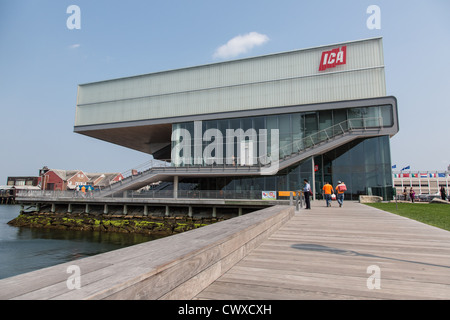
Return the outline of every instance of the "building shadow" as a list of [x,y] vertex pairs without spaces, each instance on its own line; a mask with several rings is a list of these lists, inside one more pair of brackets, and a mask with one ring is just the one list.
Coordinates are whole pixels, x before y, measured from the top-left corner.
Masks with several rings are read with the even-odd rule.
[[390,260],[392,261],[396,261],[417,264],[424,265],[436,267],[449,268],[450,270],[450,266],[428,263],[417,261],[410,260],[400,259],[389,257],[380,256],[371,254],[361,253],[356,251],[350,250],[345,250],[321,245],[313,244],[295,244],[290,246],[293,248],[299,250],[320,252],[334,254],[348,256],[356,256],[373,258]]

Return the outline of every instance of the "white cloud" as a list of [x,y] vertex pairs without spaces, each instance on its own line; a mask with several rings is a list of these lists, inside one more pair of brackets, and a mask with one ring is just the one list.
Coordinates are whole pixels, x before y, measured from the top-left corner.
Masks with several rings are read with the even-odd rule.
[[75,49],[81,46],[79,45],[81,44],[72,44],[74,45],[70,45],[69,48],[71,49]]
[[265,43],[269,40],[268,36],[255,32],[251,32],[244,35],[239,35],[235,37],[230,40],[224,45],[220,46],[215,52],[213,56],[215,58],[231,58],[246,53],[256,46],[259,46]]

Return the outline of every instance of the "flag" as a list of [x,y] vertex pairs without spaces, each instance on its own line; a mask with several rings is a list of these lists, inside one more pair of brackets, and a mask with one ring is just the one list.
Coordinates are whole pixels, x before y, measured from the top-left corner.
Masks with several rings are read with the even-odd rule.
[[429,177],[434,178],[432,177],[436,177],[436,173],[431,173],[430,172]]
[[438,177],[443,178],[445,178],[445,173],[438,173]]
[[429,176],[425,173],[421,173],[420,176],[420,178],[426,178]]
[[412,178],[418,178],[418,174],[416,173],[414,173],[410,176],[412,176]]
[[408,166],[401,169],[403,172],[403,170],[407,170],[410,169],[410,166]]
[[410,174],[408,173],[403,173],[403,177],[406,178],[410,177]]
[[394,165],[393,164],[392,169],[395,169],[396,167],[396,165]]

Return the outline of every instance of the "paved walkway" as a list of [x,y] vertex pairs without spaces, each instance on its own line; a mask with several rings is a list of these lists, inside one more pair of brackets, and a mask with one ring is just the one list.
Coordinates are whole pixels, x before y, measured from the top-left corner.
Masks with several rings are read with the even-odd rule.
[[277,231],[268,239],[198,295],[194,299],[402,299],[450,299],[450,232],[382,211],[357,203],[347,201],[341,209],[334,203],[332,208],[325,208],[325,201],[318,201],[312,204],[312,210],[302,210]]

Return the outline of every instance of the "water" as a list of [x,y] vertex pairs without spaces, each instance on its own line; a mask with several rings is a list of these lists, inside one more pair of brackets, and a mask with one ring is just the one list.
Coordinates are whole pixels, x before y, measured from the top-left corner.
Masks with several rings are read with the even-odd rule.
[[14,205],[0,205],[0,279],[71,261],[109,251],[155,239],[155,237],[139,234],[111,233],[107,233],[83,231],[75,231],[44,229],[20,228],[8,225],[7,222],[18,216],[20,211],[20,206]]

